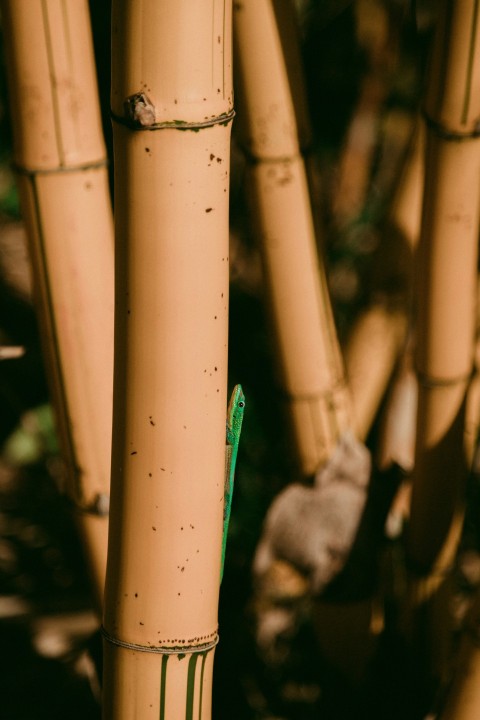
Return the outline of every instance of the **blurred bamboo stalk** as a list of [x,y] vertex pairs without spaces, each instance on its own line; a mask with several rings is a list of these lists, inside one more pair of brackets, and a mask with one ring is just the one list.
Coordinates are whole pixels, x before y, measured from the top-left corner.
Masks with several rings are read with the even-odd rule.
[[352,399],[355,432],[359,439],[365,440],[377,413],[405,341],[408,323],[406,313],[398,307],[390,307],[388,303],[376,302],[367,308],[356,321],[348,340],[345,350],[345,363]]
[[[382,240],[377,255],[372,286],[372,303],[358,317],[349,336],[345,349],[345,364],[351,393],[357,437],[363,439],[367,436],[384,396],[401,353],[405,349],[411,306],[413,266],[413,254],[417,243],[420,225],[423,187],[423,153],[424,147],[423,132],[417,130],[414,134],[405,162],[404,168],[395,191],[389,215],[383,229]],[[390,462],[385,458],[398,455],[395,445],[397,436],[396,421],[389,417],[388,431],[381,434],[378,455],[380,466],[385,468]],[[401,412],[401,424],[411,419]],[[406,436],[403,429],[401,436]]]
[[239,119],[240,140],[248,161],[246,180],[256,233],[260,239],[263,258],[267,297],[270,305],[282,386],[288,403],[301,471],[306,475],[314,473],[318,466],[328,458],[340,434],[350,423],[349,397],[334,325],[323,264],[319,266],[303,153],[310,143],[310,137],[293,9],[289,0],[244,0],[235,6],[234,33],[239,101],[243,114]]
[[438,720],[476,720],[480,715],[480,594],[478,594],[468,615],[457,656],[454,677],[447,694],[445,704],[438,715]]
[[354,4],[357,43],[365,55],[367,68],[360,84],[357,102],[347,131],[338,165],[337,175],[332,202],[332,211],[337,226],[343,227],[356,218],[360,213],[364,205],[371,179],[372,168],[377,148],[382,109],[388,92],[388,76],[394,66],[398,52],[397,24],[393,15],[398,13],[387,3],[376,0],[357,0]]
[[424,203],[418,258],[418,308],[416,366],[419,384],[419,400],[411,517],[408,536],[408,553],[411,565],[423,578],[416,590],[419,603],[434,590],[451,564],[456,550],[463,516],[463,499],[467,467],[463,438],[465,422],[466,395],[473,367],[476,317],[477,275],[477,253],[480,189],[480,138],[478,134],[478,119],[480,115],[480,17],[478,0],[445,1],[439,17],[428,80],[425,105],[427,136]]
[[67,467],[67,491],[78,510],[78,518],[93,576],[96,599],[101,608],[106,561],[111,434],[113,353],[113,229],[103,140],[100,119],[88,4],[87,0],[2,0],[1,7],[9,81],[10,106],[14,136],[14,157],[24,216],[29,238],[40,324],[55,407],[57,423]]
[[171,0],[134,3],[117,0],[112,5],[112,112],[114,120],[116,271],[115,365],[111,511],[104,621],[104,718],[210,718],[214,650],[216,645],[224,485],[228,309],[228,206],[230,137],[233,99],[231,76],[231,5],[229,0]]

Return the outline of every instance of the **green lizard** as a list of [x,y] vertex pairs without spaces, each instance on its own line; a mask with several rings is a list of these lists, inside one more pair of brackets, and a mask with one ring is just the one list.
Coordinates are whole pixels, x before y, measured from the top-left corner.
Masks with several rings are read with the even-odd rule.
[[241,385],[237,384],[233,390],[228,407],[226,425],[226,443],[225,466],[224,495],[223,530],[221,567],[221,574],[220,581],[222,581],[223,577],[227,537],[230,517],[233,492],[235,468],[245,405],[245,397],[243,393]]

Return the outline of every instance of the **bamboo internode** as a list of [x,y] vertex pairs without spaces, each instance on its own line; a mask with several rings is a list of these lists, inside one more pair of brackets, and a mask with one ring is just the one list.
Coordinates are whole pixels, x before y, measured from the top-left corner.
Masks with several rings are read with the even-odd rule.
[[113,4],[112,94],[115,164],[116,299],[114,406],[110,531],[104,620],[105,642],[104,718],[210,717],[214,646],[216,642],[224,491],[228,305],[228,205],[230,122],[233,114],[231,72],[231,7],[228,1],[216,0],[127,3],[119,0]]
[[113,230],[104,147],[100,118],[88,5],[86,0],[64,3],[59,0],[2,0],[1,9],[8,66],[14,140],[14,156],[24,216],[28,232],[39,308],[39,319],[67,470],[67,491],[80,511],[79,520],[91,566],[97,599],[101,603],[105,575],[110,462],[113,358]]
[[246,180],[256,231],[261,243],[267,292],[276,342],[280,379],[288,403],[301,469],[304,474],[311,474],[328,458],[340,434],[350,423],[349,399],[332,316],[324,268],[318,261],[314,228],[304,161],[300,152],[311,142],[302,89],[299,57],[289,1],[273,3],[268,0],[245,0],[236,8],[234,28],[236,42],[239,97],[243,112],[240,122],[240,139],[249,162]]

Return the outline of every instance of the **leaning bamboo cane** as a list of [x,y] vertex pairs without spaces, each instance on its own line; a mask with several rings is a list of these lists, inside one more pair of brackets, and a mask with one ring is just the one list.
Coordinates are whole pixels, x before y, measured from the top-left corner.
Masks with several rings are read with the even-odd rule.
[[478,135],[478,118],[480,114],[480,14],[477,0],[460,0],[456,3],[445,2],[438,22],[425,105],[427,124],[426,175],[422,225],[418,262],[418,314],[416,363],[419,382],[419,401],[412,508],[408,545],[410,561],[420,573],[442,576],[451,563],[457,544],[463,513],[463,490],[466,474],[466,462],[463,443],[466,393],[472,371],[476,315],[477,273],[477,246],[479,219],[480,139]]
[[250,195],[253,219],[261,244],[268,298],[272,314],[282,386],[288,402],[301,469],[304,474],[311,474],[328,458],[340,434],[350,422],[349,400],[329,300],[324,268],[318,262],[304,162],[301,153],[310,140],[304,107],[298,51],[289,1],[244,0],[235,6],[234,36],[236,41],[239,96],[242,109],[240,140],[249,161],[246,181]]
[[[418,241],[420,226],[423,189],[423,159],[424,139],[421,127],[416,131],[406,158],[404,168],[394,194],[390,211],[383,229],[383,238],[377,257],[377,278],[373,282],[373,303],[360,316],[355,323],[345,348],[345,362],[354,411],[357,436],[364,439],[376,414],[402,349],[410,355],[410,346],[406,349],[406,337],[411,306],[413,271],[413,254]],[[399,393],[393,387],[392,396],[396,398],[394,404],[388,403],[384,416],[384,422],[377,449],[377,465],[385,469],[393,459],[405,458],[409,451],[405,446],[405,437],[412,437],[414,433],[409,414],[402,409],[395,418],[396,408],[403,407],[402,399],[407,375],[411,372],[404,361],[394,383],[399,383]],[[408,467],[412,468],[413,463],[408,462]]]
[[210,718],[214,647],[216,643],[224,479],[227,361],[228,273],[228,197],[230,122],[232,118],[231,49],[231,6],[228,0],[172,0],[131,3],[120,0],[113,2],[112,93],[115,163],[116,302],[114,408],[111,511],[104,621],[104,718]]
[[79,510],[79,521],[93,573],[96,596],[100,607],[105,577],[110,458],[113,357],[113,230],[106,169],[105,151],[101,129],[87,0],[2,0],[1,8],[10,84],[10,104],[15,143],[14,154],[25,220],[27,227],[39,303],[40,323],[53,388],[56,414],[67,465],[67,491]]

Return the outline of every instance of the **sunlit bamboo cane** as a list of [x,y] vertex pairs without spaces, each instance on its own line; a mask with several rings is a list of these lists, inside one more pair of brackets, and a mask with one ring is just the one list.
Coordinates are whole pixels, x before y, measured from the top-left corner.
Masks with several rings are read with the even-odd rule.
[[171,0],[134,3],[117,0],[113,4],[112,95],[115,165],[116,305],[114,408],[111,511],[104,621],[104,718],[210,718],[214,647],[216,643],[224,484],[227,362],[228,273],[228,203],[230,123],[233,117],[231,74],[231,6],[229,0]]
[[329,455],[336,443],[339,434],[350,422],[349,400],[331,310],[323,265],[319,267],[304,162],[301,152],[309,142],[309,137],[292,9],[289,0],[244,0],[234,6],[234,33],[237,54],[235,67],[238,74],[239,104],[242,108],[240,139],[249,162],[246,179],[256,231],[261,242],[268,299],[271,309],[282,387],[288,402],[301,469],[306,474],[312,473]]
[[418,257],[418,311],[416,365],[419,383],[419,401],[412,510],[408,539],[408,551],[411,563],[423,574],[435,573],[440,578],[451,563],[457,544],[463,513],[463,491],[466,475],[466,463],[463,441],[466,393],[472,370],[475,334],[477,283],[477,246],[479,221],[480,141],[478,134],[478,119],[480,115],[480,14],[477,0],[461,0],[455,3],[445,2],[438,22],[425,105],[427,127],[426,172],[422,227]]
[[110,460],[113,357],[113,232],[104,147],[100,121],[87,0],[1,0],[1,11],[10,84],[10,105],[15,144],[14,153],[23,210],[29,236],[39,307],[39,318],[54,398],[57,421],[67,465],[67,491],[79,510],[79,520],[92,570],[97,600],[101,602],[105,577]]

